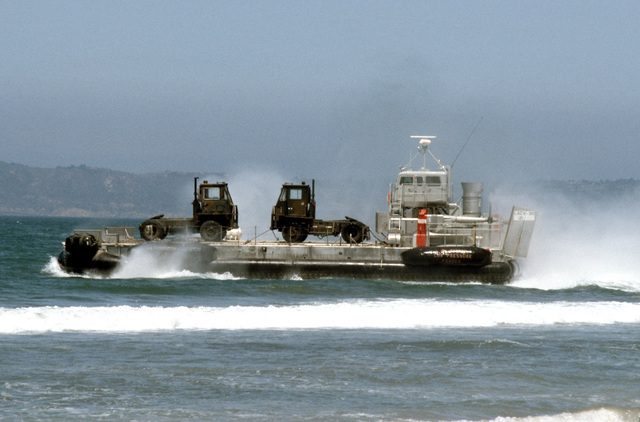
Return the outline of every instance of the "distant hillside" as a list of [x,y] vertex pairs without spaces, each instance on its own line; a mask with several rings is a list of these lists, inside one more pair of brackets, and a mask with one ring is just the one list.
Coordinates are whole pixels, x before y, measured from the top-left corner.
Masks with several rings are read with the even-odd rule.
[[75,217],[121,217],[144,218],[163,213],[169,216],[188,216],[191,211],[190,201],[192,200],[193,176],[204,177],[203,173],[183,173],[171,172],[139,175],[105,169],[82,166],[60,167],[54,169],[38,168],[0,162],[0,215],[68,216]]
[[542,188],[544,192],[552,192],[559,193],[576,200],[598,200],[618,198],[628,195],[640,192],[640,181],[635,179],[620,179],[615,181],[607,180],[593,181],[583,180],[575,181],[577,180],[563,181],[555,180],[541,181],[536,183],[537,187]]
[[[172,172],[143,174],[136,174],[83,166],[59,167],[54,169],[38,168],[0,162],[0,215],[94,217],[115,217],[146,218],[159,214],[175,217],[185,217],[191,215],[193,177],[214,177],[218,180],[224,180],[223,174],[185,173]],[[519,187],[519,193],[530,192],[533,196],[559,193],[573,200],[588,203],[595,200],[612,199],[640,193],[640,181],[633,179],[623,179],[614,181],[563,181],[555,180],[539,181],[529,186]]]

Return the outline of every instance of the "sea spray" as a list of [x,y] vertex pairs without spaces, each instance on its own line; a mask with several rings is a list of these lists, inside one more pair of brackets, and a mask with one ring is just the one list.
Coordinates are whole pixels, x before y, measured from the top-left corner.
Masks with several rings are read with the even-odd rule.
[[491,201],[499,209],[510,203],[523,204],[538,211],[538,218],[528,258],[519,262],[522,275],[510,284],[516,287],[548,289],[565,289],[579,286],[596,285],[601,287],[629,291],[640,291],[640,259],[640,237],[634,235],[634,222],[640,220],[640,197],[634,193],[618,198],[595,199],[591,201],[576,200],[558,192],[549,192],[533,189],[532,191],[514,195],[501,190],[491,195]]

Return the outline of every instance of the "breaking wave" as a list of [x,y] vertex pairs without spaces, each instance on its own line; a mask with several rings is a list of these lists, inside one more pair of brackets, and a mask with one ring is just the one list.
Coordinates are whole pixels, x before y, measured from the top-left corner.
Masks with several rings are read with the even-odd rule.
[[397,299],[393,300],[353,300],[336,303],[322,303],[284,306],[174,307],[147,306],[135,307],[130,306],[64,307],[53,306],[12,308],[0,308],[0,333],[9,334],[55,332],[141,332],[187,330],[267,330],[310,329],[428,329],[444,327],[469,327],[579,325],[640,324],[640,304],[620,302],[557,302],[545,303],[523,302],[509,302],[493,300],[460,301],[425,299]]
[[640,417],[640,410],[636,409],[628,409],[609,407],[602,407],[604,408],[589,409],[572,412],[567,412],[554,415],[531,416],[521,417],[500,417],[490,420],[480,421],[483,422],[590,422],[594,421],[605,422],[637,422]]

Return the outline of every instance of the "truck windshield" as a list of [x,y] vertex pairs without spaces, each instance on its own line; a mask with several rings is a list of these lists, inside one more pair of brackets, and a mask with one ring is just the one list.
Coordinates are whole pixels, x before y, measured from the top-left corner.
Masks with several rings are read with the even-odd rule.
[[204,188],[204,199],[212,200],[216,200],[220,199],[224,196],[223,195],[220,188],[218,187],[211,187],[207,188]]

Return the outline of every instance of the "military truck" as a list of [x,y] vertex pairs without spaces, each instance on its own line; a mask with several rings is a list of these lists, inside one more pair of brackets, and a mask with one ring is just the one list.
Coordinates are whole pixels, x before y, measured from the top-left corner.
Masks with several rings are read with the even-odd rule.
[[304,241],[309,234],[320,237],[341,235],[344,241],[348,243],[360,243],[364,240],[369,239],[370,233],[369,227],[363,223],[350,217],[345,217],[345,220],[316,220],[315,185],[314,179],[311,187],[304,182],[300,184],[283,184],[277,203],[272,209],[270,230],[277,230],[281,232],[284,240],[290,243],[299,243]]
[[168,234],[199,232],[203,240],[210,241],[222,241],[229,230],[238,228],[238,210],[230,195],[227,182],[210,183],[205,179],[198,188],[197,183],[198,177],[194,177],[194,186],[193,218],[164,218],[163,214],[150,218],[139,225],[140,236],[147,241],[164,239]]

